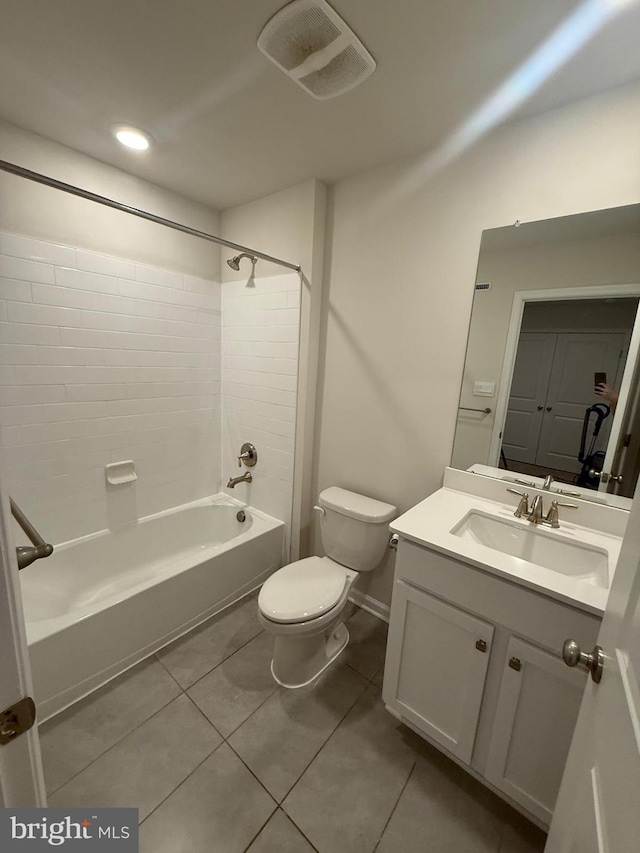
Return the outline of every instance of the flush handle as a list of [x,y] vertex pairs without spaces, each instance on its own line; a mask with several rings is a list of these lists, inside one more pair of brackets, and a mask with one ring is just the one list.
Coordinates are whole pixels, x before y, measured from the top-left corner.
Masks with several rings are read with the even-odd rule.
[[486,653],[487,649],[487,645],[486,641],[482,639],[478,639],[475,644],[476,649],[483,653]]
[[575,667],[582,663],[587,668],[590,673],[592,679],[596,684],[601,681],[604,664],[604,653],[602,647],[595,645],[592,653],[586,653],[582,652],[578,643],[572,639],[567,639],[563,645],[562,656],[564,663],[570,667]]

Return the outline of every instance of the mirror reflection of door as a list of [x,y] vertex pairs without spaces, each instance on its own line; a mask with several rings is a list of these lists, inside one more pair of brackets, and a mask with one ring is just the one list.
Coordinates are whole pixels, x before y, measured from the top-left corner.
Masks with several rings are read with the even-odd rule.
[[[602,457],[597,454],[606,448],[613,418],[612,412],[601,423],[598,436],[594,436],[597,414],[589,411],[591,406],[606,402],[594,392],[595,373],[605,374],[607,384],[617,391],[620,387],[638,302],[636,298],[619,298],[527,303],[523,315],[503,435],[502,465],[523,474],[540,475],[550,473],[561,482],[574,483],[578,481],[584,464],[579,457],[593,457],[586,467],[601,465]],[[597,480],[582,484],[597,488]],[[609,407],[602,406],[601,412],[606,413]],[[587,423],[583,442],[585,418]]]

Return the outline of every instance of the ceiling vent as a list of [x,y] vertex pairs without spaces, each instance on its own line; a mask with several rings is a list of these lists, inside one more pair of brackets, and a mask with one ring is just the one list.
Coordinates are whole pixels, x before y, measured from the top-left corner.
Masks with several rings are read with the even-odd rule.
[[475,285],[475,291],[487,291],[491,289],[491,283],[489,282],[477,282]]
[[273,63],[316,99],[324,100],[343,94],[361,83],[376,69],[376,62],[355,34],[325,0],[294,0],[270,18],[258,37],[257,46]]

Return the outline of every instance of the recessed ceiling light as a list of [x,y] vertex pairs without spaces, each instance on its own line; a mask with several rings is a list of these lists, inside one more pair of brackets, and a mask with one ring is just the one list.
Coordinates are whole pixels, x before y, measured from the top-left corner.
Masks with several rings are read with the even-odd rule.
[[113,131],[116,138],[120,143],[126,147],[140,151],[149,149],[151,139],[148,134],[136,128],[128,126],[117,126]]

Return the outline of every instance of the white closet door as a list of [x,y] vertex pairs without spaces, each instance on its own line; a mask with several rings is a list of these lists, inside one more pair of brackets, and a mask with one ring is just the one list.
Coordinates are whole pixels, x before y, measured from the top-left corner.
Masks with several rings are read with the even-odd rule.
[[[581,467],[578,456],[585,412],[587,408],[600,400],[594,392],[594,372],[606,372],[609,384],[613,385],[625,343],[625,335],[621,333],[568,333],[559,335],[545,404],[544,417],[535,462],[542,467],[580,473]],[[596,448],[606,448],[611,422],[610,416],[603,425]],[[587,442],[592,432],[593,420],[587,436]]]
[[522,333],[519,340],[510,393],[507,415],[503,432],[503,449],[507,458],[521,462],[534,463],[538,446],[549,382],[552,368],[557,335],[553,333]]

